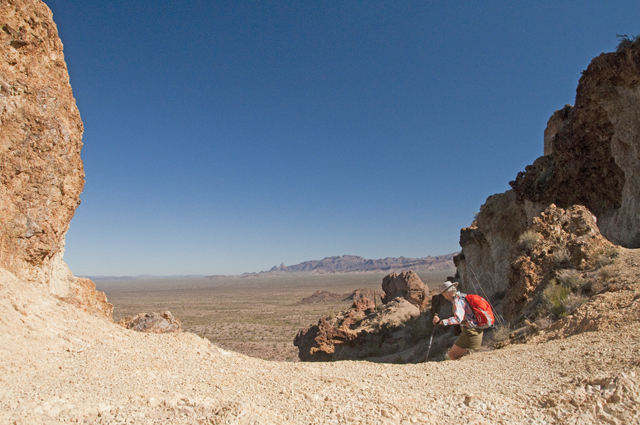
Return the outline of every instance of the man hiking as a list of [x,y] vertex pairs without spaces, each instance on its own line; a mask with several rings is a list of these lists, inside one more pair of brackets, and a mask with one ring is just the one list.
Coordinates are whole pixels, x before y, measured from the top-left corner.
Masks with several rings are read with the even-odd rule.
[[458,282],[454,283],[447,281],[440,285],[439,292],[444,297],[453,304],[454,316],[448,319],[442,320],[435,314],[433,320],[433,324],[447,326],[460,324],[461,333],[449,352],[445,353],[445,359],[456,360],[463,356],[470,349],[477,349],[481,347],[483,334],[483,330],[479,329],[474,312],[465,298],[465,294],[460,293],[457,289]]

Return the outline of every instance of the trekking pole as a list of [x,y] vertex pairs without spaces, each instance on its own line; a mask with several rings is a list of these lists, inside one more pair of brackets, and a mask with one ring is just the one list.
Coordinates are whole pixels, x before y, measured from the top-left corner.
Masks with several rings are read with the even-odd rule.
[[427,354],[425,360],[426,361],[428,361],[429,356],[432,345],[435,329],[436,325],[434,324],[432,324],[432,330],[429,343]]

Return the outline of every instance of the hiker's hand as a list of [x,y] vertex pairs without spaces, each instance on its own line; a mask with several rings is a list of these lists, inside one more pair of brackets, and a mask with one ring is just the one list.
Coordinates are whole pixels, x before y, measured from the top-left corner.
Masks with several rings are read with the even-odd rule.
[[434,315],[433,320],[433,324],[436,325],[440,322],[440,320],[438,316],[439,315]]

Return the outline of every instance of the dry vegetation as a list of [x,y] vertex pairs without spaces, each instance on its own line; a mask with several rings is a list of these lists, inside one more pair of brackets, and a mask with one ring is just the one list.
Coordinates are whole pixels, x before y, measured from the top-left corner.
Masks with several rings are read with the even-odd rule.
[[[178,280],[165,279],[109,282],[97,282],[98,289],[105,292],[110,302],[114,304],[113,320],[137,313],[168,310],[182,322],[184,330],[192,332],[208,339],[217,346],[251,356],[269,360],[298,361],[298,351],[292,342],[298,330],[302,327],[317,323],[320,317],[349,307],[352,301],[338,301],[301,304],[301,300],[319,289],[341,294],[360,288],[380,289],[384,274],[374,273],[347,273],[327,275],[294,274],[276,277],[207,279],[193,278]],[[431,287],[440,283],[452,270],[419,273],[422,280]]]

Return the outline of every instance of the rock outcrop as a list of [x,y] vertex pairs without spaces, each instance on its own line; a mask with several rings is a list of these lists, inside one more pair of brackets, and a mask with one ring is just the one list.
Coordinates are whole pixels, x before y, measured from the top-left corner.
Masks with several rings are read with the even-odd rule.
[[385,362],[422,362],[426,353],[424,345],[428,336],[427,330],[429,326],[417,306],[402,298],[397,298],[381,306],[379,311],[365,311],[354,306],[344,312],[321,318],[317,325],[307,327],[300,330],[294,340],[294,345],[298,347],[300,361],[326,361],[366,359],[370,361]]
[[552,204],[538,217],[534,218],[532,226],[523,234],[514,250],[509,277],[509,286],[504,304],[504,312],[506,319],[514,323],[525,317],[532,321],[540,314],[540,309],[542,291],[555,279],[564,280],[563,285],[566,289],[567,295],[572,290],[588,293],[593,291],[593,281],[582,277],[581,272],[595,269],[599,265],[609,262],[617,253],[616,247],[601,235],[597,226],[595,216],[583,206],[573,206],[566,210],[559,208]]
[[[383,278],[383,287],[387,295],[383,297],[383,304],[376,306],[374,302],[366,296],[354,297],[354,304],[346,311],[320,318],[318,324],[301,329],[295,337],[294,344],[299,350],[299,358],[303,361],[327,361],[365,359],[380,362],[419,362],[425,360],[426,346],[432,326],[427,320],[426,310],[429,303],[428,290],[416,274],[410,271],[399,274],[393,273]],[[437,354],[439,349],[434,349],[432,354]]]
[[556,112],[550,121],[546,136],[553,134],[552,147],[549,154],[538,159],[511,183],[519,198],[547,205],[553,203],[564,209],[574,204],[583,205],[596,215],[601,232],[610,241],[628,248],[640,248],[640,218],[637,213],[640,205],[640,44],[636,41],[618,53],[602,54],[593,60],[581,78],[577,89],[575,105]]
[[128,316],[122,319],[117,323],[121,326],[134,331],[149,333],[161,333],[182,332],[182,326],[179,320],[173,317],[173,316],[168,310],[160,314],[155,312],[151,313],[140,313],[135,316]]
[[59,297],[79,303],[99,314],[111,315],[111,308],[103,294],[91,296],[90,284],[73,276],[63,261],[65,235],[80,199],[84,183],[84,171],[80,153],[82,145],[83,126],[70,85],[61,42],[50,9],[40,0],[0,1],[0,42],[3,52],[0,62],[0,198],[0,266],[21,278],[42,286],[43,290]]
[[630,248],[640,247],[640,176],[640,42],[636,41],[615,53],[602,54],[593,60],[581,78],[577,89],[575,106],[566,106],[551,117],[544,135],[544,155],[536,160],[511,182],[512,190],[489,197],[471,226],[462,230],[460,241],[463,250],[455,259],[462,290],[470,292],[480,283],[491,299],[509,289],[511,262],[515,260],[512,251],[522,234],[549,205],[554,204],[562,208],[569,208],[574,205],[583,205],[595,215],[600,232],[611,242]]
[[416,273],[412,271],[405,271],[399,274],[393,273],[384,277],[382,284],[382,289],[385,294],[382,300],[386,304],[395,298],[402,297],[422,310],[426,307],[430,300],[429,291],[428,287],[424,284]]

